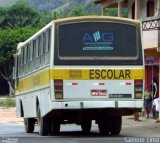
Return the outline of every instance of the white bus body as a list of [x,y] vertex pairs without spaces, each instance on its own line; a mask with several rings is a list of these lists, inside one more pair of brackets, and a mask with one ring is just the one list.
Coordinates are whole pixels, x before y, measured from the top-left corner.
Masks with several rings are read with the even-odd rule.
[[115,135],[120,133],[122,122],[122,116],[131,115],[138,111],[142,108],[143,104],[144,72],[144,63],[141,34],[141,22],[121,18],[117,18],[98,16],[89,16],[83,17],[62,19],[51,22],[30,38],[18,46],[16,55],[15,56],[15,68],[14,75],[16,83],[16,109],[18,117],[23,117],[25,121],[25,126],[26,132],[30,133],[34,131],[34,126],[37,121],[40,135],[58,134],[60,130],[60,124],[65,123],[75,123],[81,126],[84,133],[90,132],[92,120],[95,120],[98,125],[101,134],[110,134]]

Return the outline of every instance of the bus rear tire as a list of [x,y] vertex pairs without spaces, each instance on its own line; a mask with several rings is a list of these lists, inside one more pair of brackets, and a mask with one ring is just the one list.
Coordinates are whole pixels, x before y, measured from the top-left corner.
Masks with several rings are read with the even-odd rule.
[[91,129],[92,123],[92,121],[90,120],[88,121],[84,121],[81,125],[82,132],[85,134],[89,134]]
[[113,116],[111,119],[111,128],[110,129],[111,135],[119,135],[121,130],[122,124],[122,116]]
[[53,119],[51,122],[51,128],[50,132],[51,130],[51,135],[58,135],[60,131],[60,123],[57,119]]
[[33,118],[24,118],[24,122],[25,128],[26,133],[33,133],[34,131],[35,123],[35,119]]
[[41,116],[40,107],[38,107],[38,120],[37,118],[38,126],[39,134],[42,136],[47,136],[49,132],[49,120],[46,119],[48,118],[42,117]]
[[110,126],[109,121],[110,120],[105,117],[103,117],[98,120],[98,125],[99,131],[101,135],[109,135]]

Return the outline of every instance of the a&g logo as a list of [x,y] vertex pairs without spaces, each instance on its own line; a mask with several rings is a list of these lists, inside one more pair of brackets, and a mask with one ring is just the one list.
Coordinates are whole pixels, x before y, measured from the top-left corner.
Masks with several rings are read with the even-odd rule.
[[82,38],[82,42],[113,42],[114,40],[114,33],[112,32],[101,32],[100,34],[100,31],[98,31],[94,32],[93,34],[91,34],[87,32],[83,34]]

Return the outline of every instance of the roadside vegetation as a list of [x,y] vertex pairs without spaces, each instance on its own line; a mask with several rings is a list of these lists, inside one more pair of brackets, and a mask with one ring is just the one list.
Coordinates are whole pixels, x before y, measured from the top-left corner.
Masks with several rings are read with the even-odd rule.
[[15,97],[7,96],[0,96],[0,107],[15,107]]

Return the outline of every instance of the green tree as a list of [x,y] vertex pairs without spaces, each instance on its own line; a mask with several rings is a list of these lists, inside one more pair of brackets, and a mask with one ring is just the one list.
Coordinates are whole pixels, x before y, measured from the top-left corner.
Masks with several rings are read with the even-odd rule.
[[69,16],[84,16],[85,15],[84,10],[82,6],[77,6],[79,7],[75,7],[69,14]]
[[64,14],[65,13],[61,10],[57,11],[54,11],[52,14],[52,20],[54,20],[65,17]]
[[[107,8],[106,11],[106,15],[109,16],[116,16],[117,18],[118,14],[118,8]],[[123,8],[122,11],[122,16],[126,18],[127,18],[127,17],[128,13],[127,15],[128,12],[126,8]]]
[[116,8],[107,8],[106,11],[106,15],[109,16],[118,16],[118,9]]
[[11,27],[9,28],[20,27],[24,27],[28,25],[36,26],[40,21],[41,17],[39,13],[34,9],[31,7],[26,3],[22,1],[21,3],[21,1],[16,4],[10,7],[0,8],[0,27],[4,28]]
[[39,13],[34,9],[31,7],[26,3],[22,1],[21,3],[21,1],[16,4],[10,7],[0,8],[0,28],[1,26],[0,33],[0,75],[7,81],[11,88],[12,82],[12,78],[13,58],[13,54],[16,53],[16,48],[18,43],[24,41],[36,32],[39,28],[43,26],[48,19],[43,15]]
[[85,14],[88,15],[101,15],[101,5],[100,4],[96,5],[91,1],[84,7]]
[[[4,29],[0,29],[0,75],[7,81],[10,86],[10,88],[12,84],[13,86],[12,74],[12,70],[14,62],[13,59],[13,54],[16,53],[16,48],[18,43],[21,42],[25,41],[28,38],[39,29],[34,28],[34,29],[30,26],[22,28],[21,28],[18,27],[13,29],[12,28]],[[13,92],[13,88],[10,89],[12,89]]]

